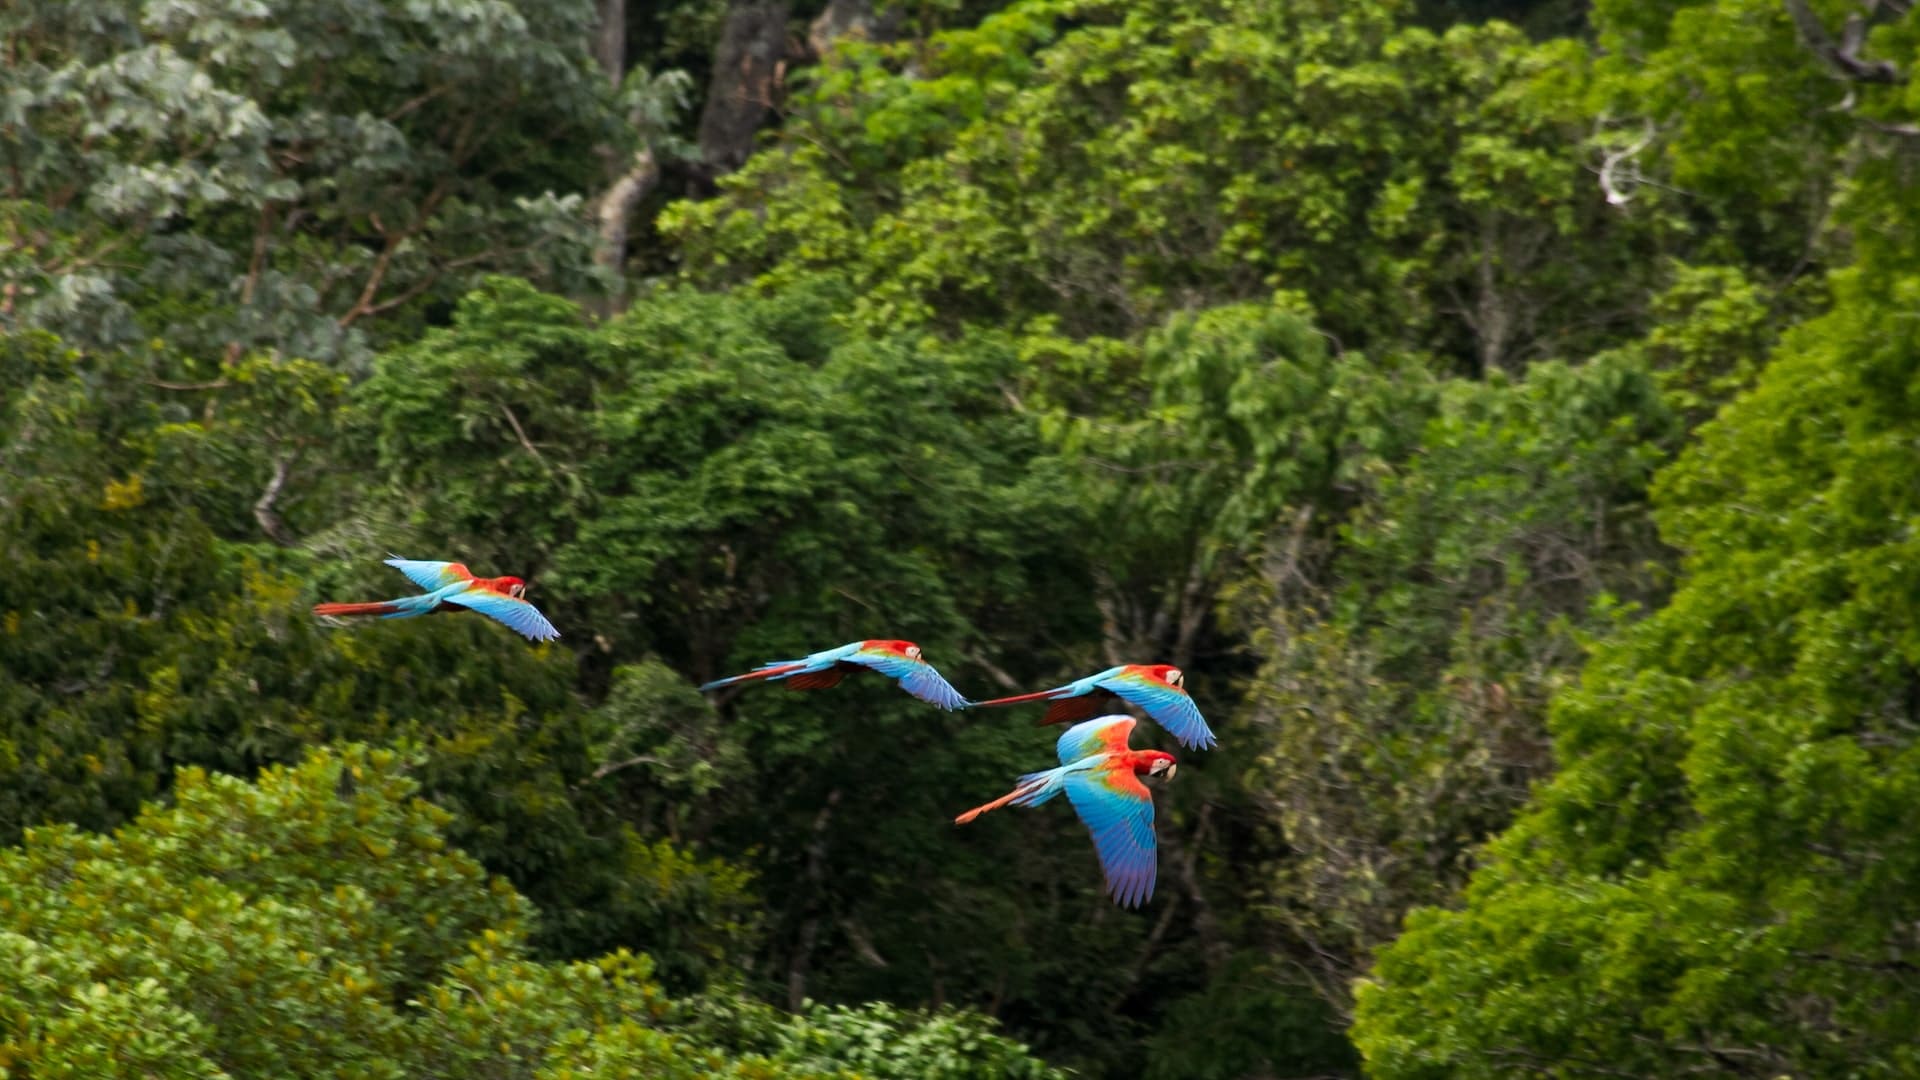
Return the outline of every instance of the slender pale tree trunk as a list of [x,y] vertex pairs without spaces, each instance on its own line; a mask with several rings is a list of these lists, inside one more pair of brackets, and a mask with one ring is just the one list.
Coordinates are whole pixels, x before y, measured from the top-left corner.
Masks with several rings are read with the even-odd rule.
[[[641,146],[629,162],[617,161],[610,150],[605,152],[610,183],[596,203],[597,242],[594,253],[595,263],[609,271],[614,283],[602,313],[609,316],[620,309],[624,294],[621,277],[626,262],[631,219],[660,180],[660,166],[651,146]],[[611,85],[618,88],[626,76],[626,44],[627,0],[598,0],[599,21],[593,51]]]
[[594,44],[594,56],[614,86],[618,86],[624,77],[626,66],[626,0],[598,0],[599,23]]

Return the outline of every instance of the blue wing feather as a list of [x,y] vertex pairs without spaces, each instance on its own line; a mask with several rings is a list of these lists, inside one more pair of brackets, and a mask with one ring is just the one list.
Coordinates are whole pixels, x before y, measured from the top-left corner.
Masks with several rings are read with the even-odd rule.
[[1193,749],[1212,749],[1217,740],[1190,696],[1182,690],[1134,677],[1124,676],[1102,680],[1100,686],[1139,708],[1170,732],[1183,746]]
[[1124,907],[1138,907],[1153,895],[1157,874],[1156,838],[1153,827],[1154,811],[1150,794],[1128,767],[1117,765],[1068,773],[1063,786],[1079,817],[1091,832],[1111,897]]
[[463,606],[497,620],[531,640],[542,641],[557,639],[560,635],[556,628],[529,602],[486,590],[477,589],[450,594],[443,598],[445,602]]
[[1062,765],[1068,765],[1092,756],[1128,749],[1128,741],[1136,723],[1133,717],[1121,713],[1097,718],[1073,725],[1059,737],[1056,745],[1057,757]]
[[459,572],[465,569],[461,564],[439,561],[420,561],[390,557],[383,562],[399,570],[421,589],[432,591],[472,575]]
[[946,710],[959,710],[970,704],[934,667],[924,661],[876,651],[860,651],[847,658],[897,681],[902,688],[918,699]]

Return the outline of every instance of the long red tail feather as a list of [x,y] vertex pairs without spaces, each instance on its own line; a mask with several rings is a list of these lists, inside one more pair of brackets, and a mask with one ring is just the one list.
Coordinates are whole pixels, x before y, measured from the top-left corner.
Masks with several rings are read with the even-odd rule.
[[1000,808],[1029,791],[1040,782],[1036,781],[1021,785],[1006,795],[968,811],[956,817],[955,825],[967,824],[985,812]]
[[346,616],[390,614],[399,610],[395,605],[385,602],[367,602],[363,603],[317,603],[312,610],[313,614],[321,616]]
[[1001,706],[1034,701],[1051,699],[1057,692],[1056,690],[1050,690],[979,702],[972,707]]

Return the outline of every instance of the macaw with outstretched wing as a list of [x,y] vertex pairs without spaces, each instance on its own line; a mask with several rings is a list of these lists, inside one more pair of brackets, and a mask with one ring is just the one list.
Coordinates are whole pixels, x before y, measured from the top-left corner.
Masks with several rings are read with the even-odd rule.
[[406,618],[441,612],[469,610],[489,616],[535,642],[557,639],[560,633],[524,596],[528,585],[522,578],[511,576],[478,578],[462,563],[407,560],[392,556],[384,561],[402,572],[427,593],[385,601],[362,603],[323,603],[315,605],[312,613],[323,616],[377,616],[383,618]]
[[748,673],[710,682],[700,687],[702,692],[752,680],[782,681],[794,689],[823,689],[837,685],[845,674],[869,669],[894,680],[913,697],[946,710],[959,710],[971,704],[923,657],[922,649],[912,641],[873,639],[853,642],[834,649],[817,652],[798,660],[776,661],[765,664]]
[[985,812],[1007,805],[1039,806],[1064,791],[1093,838],[1110,896],[1123,907],[1138,907],[1152,896],[1158,871],[1152,797],[1141,776],[1173,778],[1177,765],[1172,755],[1159,750],[1133,751],[1127,743],[1137,721],[1127,715],[1110,715],[1079,723],[1063,733],[1056,745],[1060,767],[1022,776],[1012,793],[959,815],[955,824],[967,824]]
[[972,703],[974,707],[1000,706],[1042,700],[1052,702],[1042,720],[1042,725],[1073,722],[1108,711],[1117,700],[1139,707],[1189,749],[1212,749],[1218,742],[1184,686],[1184,675],[1179,668],[1164,664],[1148,665],[1134,664],[1114,667],[1051,690]]

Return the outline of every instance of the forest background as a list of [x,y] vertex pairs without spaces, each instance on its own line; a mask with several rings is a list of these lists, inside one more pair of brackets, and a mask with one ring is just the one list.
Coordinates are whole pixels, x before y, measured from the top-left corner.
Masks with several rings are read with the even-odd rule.
[[[0,923],[0,1076],[1033,1077],[1890,1076],[1920,1064],[1920,315],[1920,19],[1909,0],[793,0],[15,0],[0,19]],[[1061,806],[952,829],[951,816],[1050,760],[1050,736],[1021,711],[942,714],[864,678],[823,693],[696,693],[697,683],[767,660],[873,636],[911,638],[972,697],[1042,688],[1121,661],[1177,663],[1222,740],[1159,789],[1160,890],[1141,913],[1107,902],[1084,831]],[[406,592],[386,552],[526,576],[564,638],[539,648],[480,618],[323,626],[308,605]]]

